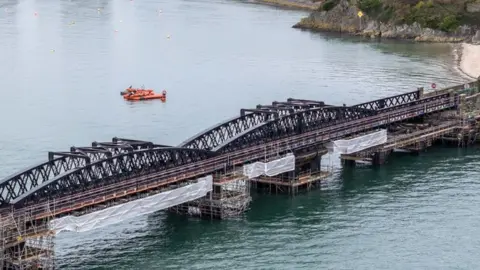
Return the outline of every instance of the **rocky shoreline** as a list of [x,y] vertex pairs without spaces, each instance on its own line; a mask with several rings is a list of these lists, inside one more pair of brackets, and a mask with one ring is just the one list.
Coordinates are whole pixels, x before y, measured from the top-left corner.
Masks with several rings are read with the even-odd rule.
[[356,19],[357,22],[348,22],[348,19],[342,18],[342,23],[333,23],[327,20],[323,19],[321,15],[313,14],[308,17],[303,19],[298,23],[293,26],[295,28],[318,31],[345,33],[352,35],[373,38],[382,38],[395,39],[414,40],[420,42],[434,42],[449,43],[472,42],[476,32],[480,35],[480,31],[477,31],[469,26],[462,26],[456,31],[448,34],[442,31],[427,28],[423,28],[417,23],[410,25],[390,25],[371,20],[364,20]]
[[385,23],[369,18],[368,15],[358,16],[359,9],[347,0],[341,0],[334,8],[328,11],[324,11],[318,10],[311,13],[308,17],[304,18],[298,23],[293,26],[295,28],[343,33],[347,33],[353,35],[374,38],[407,39],[423,42],[480,42],[480,29],[467,25],[463,25],[454,31],[448,33],[440,30],[422,27],[419,23],[397,25],[389,23]]

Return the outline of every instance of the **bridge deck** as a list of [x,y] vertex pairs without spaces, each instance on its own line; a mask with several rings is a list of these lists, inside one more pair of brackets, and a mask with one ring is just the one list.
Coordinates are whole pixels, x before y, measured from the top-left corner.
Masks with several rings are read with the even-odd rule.
[[289,181],[276,177],[266,177],[262,176],[251,180],[253,182],[276,185],[280,186],[289,187],[298,187],[307,185],[314,182],[320,181],[328,177],[330,174],[329,172],[321,171],[322,172],[311,173],[304,173],[295,178],[298,180],[290,179]]
[[436,126],[422,130],[394,137],[388,140],[388,141],[380,150],[385,151],[392,150],[396,148],[402,148],[422,141],[429,140],[433,140],[441,137],[442,136],[450,133],[461,128],[459,121],[451,121],[438,126]]
[[355,153],[341,155],[342,160],[361,161],[369,163],[373,161],[371,154],[378,152],[387,152],[396,149],[401,149],[406,147],[415,146],[416,144],[433,141],[462,128],[461,121],[448,121],[436,126],[431,127],[409,133],[398,135],[390,135],[386,143],[366,149],[360,151]]

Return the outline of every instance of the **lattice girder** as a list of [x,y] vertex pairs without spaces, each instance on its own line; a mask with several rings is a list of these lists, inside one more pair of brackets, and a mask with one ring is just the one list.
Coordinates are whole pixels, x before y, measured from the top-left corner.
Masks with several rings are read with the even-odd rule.
[[256,109],[242,109],[239,116],[216,125],[188,139],[179,145],[179,147],[203,149],[210,150],[219,145],[245,131],[273,119],[300,111],[325,106],[324,102],[318,101],[294,99],[290,98],[284,102],[273,101],[271,105],[257,105]]
[[[382,101],[376,101],[357,106],[347,107],[327,107],[303,111],[274,120],[268,122],[246,131],[212,150],[219,154],[228,153],[251,146],[262,144],[269,141],[280,139],[285,137],[318,129],[335,124],[342,123],[377,114],[392,111],[411,106],[422,104],[426,104],[433,101],[451,97],[448,93],[442,95],[432,96],[427,98],[419,99],[419,91],[409,93],[387,98]],[[368,109],[366,108],[376,108],[376,110]],[[337,111],[340,108],[344,112]]]
[[416,91],[410,92],[398,95],[393,96],[372,101],[355,105],[351,107],[362,108],[372,110],[379,110],[384,109],[409,103],[418,100],[420,97],[420,91]]
[[302,111],[273,120],[246,131],[212,150],[218,153],[226,153],[254,145],[261,144],[268,141],[306,132],[328,126],[373,115],[377,113],[374,111],[360,108],[346,107],[330,107],[325,107]]
[[4,204],[8,203],[17,207],[21,207],[27,204],[37,203],[46,200],[65,196],[98,187],[121,182],[123,180],[153,173],[183,165],[204,160],[213,156],[213,152],[206,150],[182,148],[172,148],[155,148],[123,153],[108,159],[99,160],[85,166],[62,174],[18,196],[7,202],[0,202]]
[[[292,114],[301,111],[324,107],[327,107],[324,102],[319,101],[298,99],[289,98],[286,102],[279,102],[275,101],[270,105],[258,105],[256,109],[243,110],[240,116],[229,120],[214,126],[190,138],[179,145],[179,147],[203,149],[213,149],[244,132],[257,126],[277,118]],[[419,99],[420,95],[420,91],[415,91],[407,93],[352,106],[350,107],[372,110],[379,110],[408,103]],[[244,113],[248,111],[253,113]]]
[[0,205],[13,199],[43,183],[48,181],[65,172],[85,166],[89,163],[108,158],[124,153],[140,149],[146,149],[159,146],[150,142],[118,138],[114,137],[112,141],[103,143],[93,142],[91,147],[71,147],[70,152],[49,152],[49,160],[45,162],[16,173],[0,181]]

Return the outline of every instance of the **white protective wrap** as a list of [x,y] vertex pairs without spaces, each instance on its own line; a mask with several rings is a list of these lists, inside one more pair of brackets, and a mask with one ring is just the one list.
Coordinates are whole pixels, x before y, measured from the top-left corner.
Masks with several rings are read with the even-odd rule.
[[212,191],[213,180],[211,175],[198,179],[197,183],[178,188],[140,199],[117,205],[95,212],[80,216],[67,216],[57,219],[52,220],[50,223],[51,229],[55,230],[56,234],[65,231],[83,232],[99,228],[110,225],[132,218],[148,214],[174,206],[206,196],[208,192]]
[[244,165],[243,168],[243,174],[250,179],[257,177],[262,175],[273,176],[290,171],[293,171],[295,168],[295,157],[292,153],[282,158],[271,161],[267,163],[260,162],[256,162],[252,164]]
[[328,143],[326,146],[329,152],[330,153],[349,154],[358,152],[368,148],[383,144],[387,142],[387,130],[380,130],[380,131],[361,136],[348,140],[339,140]]

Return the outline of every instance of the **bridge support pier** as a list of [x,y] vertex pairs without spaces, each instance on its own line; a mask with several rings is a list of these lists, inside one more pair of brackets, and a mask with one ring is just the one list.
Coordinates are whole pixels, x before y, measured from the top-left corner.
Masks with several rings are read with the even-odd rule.
[[356,165],[356,161],[352,159],[348,159],[342,158],[342,164],[346,167],[355,167]]
[[389,152],[391,151],[380,151],[382,152],[378,152],[374,153],[372,161],[372,165],[377,166],[385,164],[390,153]]
[[304,191],[319,187],[322,180],[329,176],[330,172],[326,171],[322,171],[321,165],[322,163],[322,155],[327,153],[326,149],[315,149],[313,150],[304,152],[296,155],[295,164],[295,170],[271,177],[265,176],[261,176],[251,179],[252,187],[260,191],[275,194],[288,194],[293,195],[301,191]]
[[232,173],[217,175],[214,177],[213,188],[206,196],[197,200],[178,205],[169,209],[172,212],[179,214],[199,217],[203,219],[225,219],[243,214],[247,210],[251,200],[250,191],[250,183],[244,175],[237,171],[233,171]]
[[312,172],[319,172],[321,171],[321,167],[322,161],[321,155],[318,155],[318,153],[315,157],[310,160],[310,168]]

